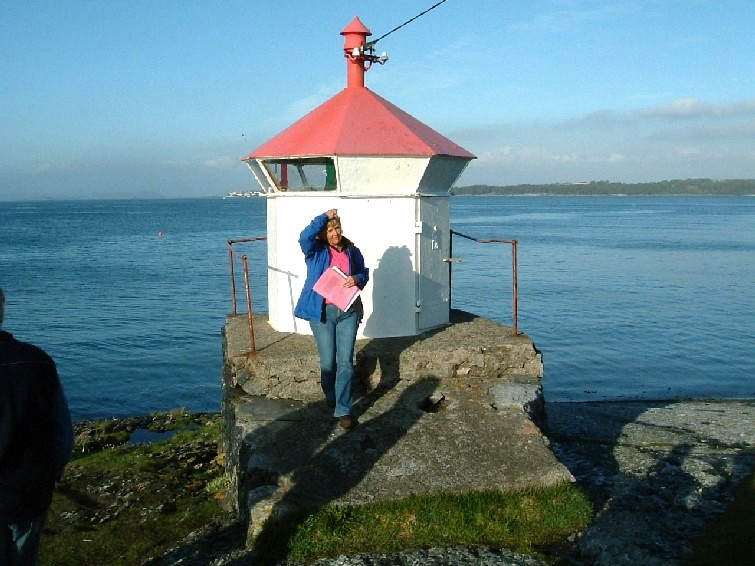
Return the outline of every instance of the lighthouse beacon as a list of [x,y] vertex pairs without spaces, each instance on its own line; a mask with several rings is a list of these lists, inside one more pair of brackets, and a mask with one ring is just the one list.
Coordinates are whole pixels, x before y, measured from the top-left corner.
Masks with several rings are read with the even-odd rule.
[[269,323],[276,331],[311,334],[308,322],[294,318],[293,311],[305,279],[306,269],[303,254],[298,243],[300,232],[315,216],[336,207],[346,236],[362,250],[371,280],[361,293],[365,311],[358,337],[379,338],[415,335],[450,322],[450,224],[449,189],[475,156],[364,86],[364,75],[373,63],[386,61],[372,54],[374,49],[365,39],[372,34],[357,17],[342,31],[348,79],[346,88],[243,158],[261,186],[267,202],[268,283]]

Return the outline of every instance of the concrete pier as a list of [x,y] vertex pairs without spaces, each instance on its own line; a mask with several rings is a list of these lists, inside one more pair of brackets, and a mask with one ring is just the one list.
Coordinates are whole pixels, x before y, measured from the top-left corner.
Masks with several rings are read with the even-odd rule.
[[324,402],[319,383],[319,358],[312,336],[275,332],[262,314],[254,316],[256,355],[249,355],[250,343],[246,315],[229,316],[223,331],[223,440],[232,505],[249,523],[248,542],[252,541],[270,518],[282,517],[289,512],[334,503],[354,505],[400,498],[413,494],[491,489],[505,490],[573,481],[572,475],[555,457],[539,427],[543,409],[541,382],[543,371],[541,355],[526,335],[512,336],[511,329],[492,320],[453,310],[450,324],[417,336],[358,340],[355,354],[356,429],[342,430]]

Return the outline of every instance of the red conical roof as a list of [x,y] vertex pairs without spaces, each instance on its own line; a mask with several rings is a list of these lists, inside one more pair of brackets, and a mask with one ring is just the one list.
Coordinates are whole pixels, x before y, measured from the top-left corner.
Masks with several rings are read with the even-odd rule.
[[474,155],[378,95],[363,87],[348,87],[290,126],[278,135],[253,151],[243,159],[318,156],[331,155],[368,155],[379,156],[396,155],[429,156],[440,155],[475,159]]

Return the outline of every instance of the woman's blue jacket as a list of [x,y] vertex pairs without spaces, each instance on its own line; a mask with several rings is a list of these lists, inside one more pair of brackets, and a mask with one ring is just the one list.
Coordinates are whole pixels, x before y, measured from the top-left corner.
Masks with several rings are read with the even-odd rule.
[[[305,282],[294,311],[295,316],[304,320],[323,321],[323,297],[313,290],[313,286],[320,277],[330,265],[330,255],[327,244],[320,241],[317,236],[327,225],[328,215],[324,213],[315,217],[305,229],[300,234],[299,243],[304,254],[307,271]],[[350,274],[356,278],[358,288],[363,289],[369,280],[369,271],[365,266],[363,255],[359,249],[347,238],[343,238],[346,252],[349,258]],[[354,308],[361,310],[360,298]]]

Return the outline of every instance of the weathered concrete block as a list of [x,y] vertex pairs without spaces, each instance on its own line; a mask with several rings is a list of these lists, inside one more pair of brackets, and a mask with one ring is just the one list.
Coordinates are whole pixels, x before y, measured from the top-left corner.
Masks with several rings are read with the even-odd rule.
[[262,531],[268,521],[279,521],[300,510],[300,507],[293,503],[284,499],[285,492],[276,485],[268,485],[259,487],[250,492],[247,501],[247,506],[250,511],[247,532],[247,544],[251,545]]
[[542,358],[527,335],[512,336],[510,329],[491,320],[453,310],[451,324],[419,336],[358,340],[355,350],[355,416],[360,423],[352,432],[341,429],[324,402],[319,381],[319,360],[313,337],[273,332],[262,314],[255,317],[255,353],[250,353],[246,317],[229,317],[224,332],[223,405],[224,422],[223,443],[228,452],[226,471],[239,514],[249,520],[248,542],[252,542],[266,523],[303,507],[315,507],[329,503],[358,504],[406,496],[410,493],[455,492],[482,489],[503,489],[573,480],[555,458],[532,420],[541,408]]

